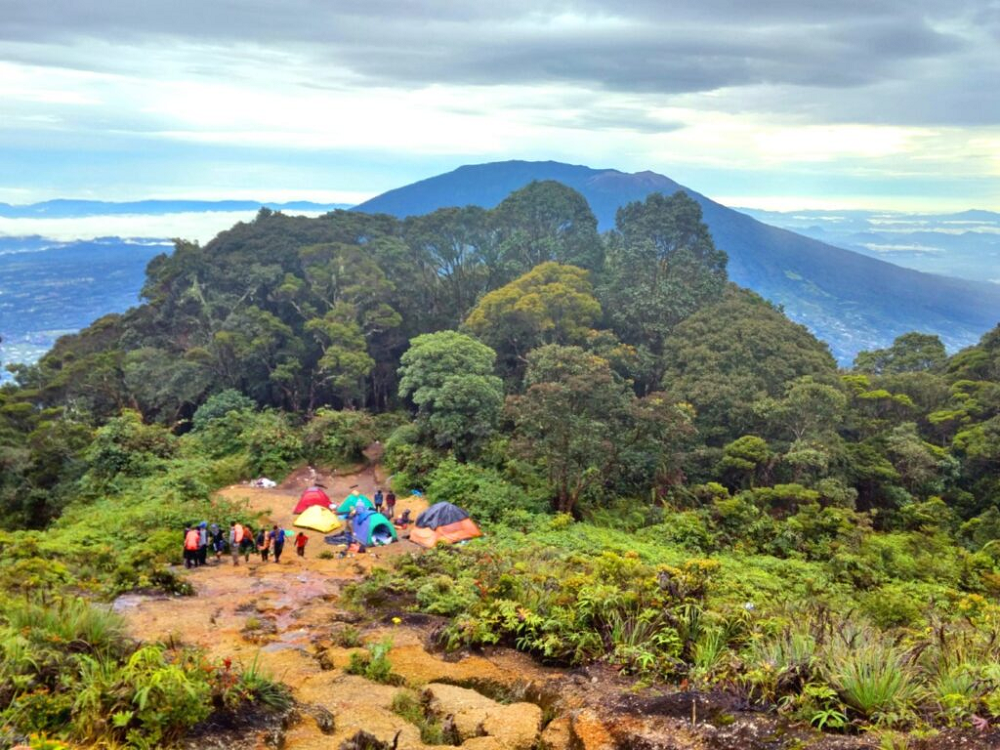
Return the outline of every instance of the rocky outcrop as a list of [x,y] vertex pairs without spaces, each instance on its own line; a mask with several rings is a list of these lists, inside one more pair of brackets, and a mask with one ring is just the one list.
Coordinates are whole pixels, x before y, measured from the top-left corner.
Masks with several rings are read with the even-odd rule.
[[572,730],[571,721],[568,716],[562,716],[551,721],[542,733],[540,747],[544,750],[572,750],[573,745],[572,740]]
[[530,703],[501,704],[473,690],[439,683],[432,683],[425,688],[424,695],[428,712],[437,718],[450,724],[464,747],[476,750],[531,750],[536,746],[541,728],[542,713],[539,707]]
[[576,746],[582,750],[615,750],[616,744],[610,731],[604,723],[592,709],[583,709],[573,714],[571,723],[572,735]]

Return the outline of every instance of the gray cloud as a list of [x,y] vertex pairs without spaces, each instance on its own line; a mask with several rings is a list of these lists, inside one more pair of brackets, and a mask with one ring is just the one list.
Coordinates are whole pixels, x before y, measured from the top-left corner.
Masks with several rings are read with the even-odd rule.
[[[13,3],[0,22],[0,56],[39,64],[128,73],[148,51],[148,65],[177,45],[199,45],[205,57],[203,66],[193,62],[191,72],[209,78],[229,56],[254,55],[253,65],[272,54],[275,66],[286,56],[301,60],[303,86],[342,86],[344,70],[373,85],[416,86],[431,84],[513,85],[552,83],[655,96],[663,106],[676,96],[724,91],[729,95],[713,106],[765,111],[790,111],[827,120],[912,124],[1000,124],[1000,97],[987,95],[1000,79],[1000,8],[991,0],[841,0],[683,0],[679,2],[587,0],[438,3],[427,0],[289,0],[285,2],[188,0],[164,2],[48,0],[44,3]],[[593,116],[592,124],[628,126],[629,120]],[[93,54],[97,42],[107,45],[112,54]],[[633,117],[636,129],[657,127]],[[134,54],[114,55],[122,47]]]

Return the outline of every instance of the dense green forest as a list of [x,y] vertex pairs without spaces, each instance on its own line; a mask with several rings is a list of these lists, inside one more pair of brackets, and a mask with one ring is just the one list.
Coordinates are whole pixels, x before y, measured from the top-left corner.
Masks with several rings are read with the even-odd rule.
[[[405,220],[339,211],[311,220],[265,211],[201,246],[185,243],[149,264],[143,305],[62,339],[36,366],[13,366],[18,385],[0,389],[0,585],[8,593],[33,591],[23,607],[66,607],[67,590],[101,598],[137,587],[186,588],[167,566],[179,558],[175,529],[205,510],[215,487],[253,475],[279,476],[304,461],[330,466],[354,462],[368,443],[380,439],[397,492],[416,488],[465,506],[489,533],[460,556],[432,553],[356,587],[355,600],[374,607],[388,589],[410,597],[414,608],[451,618],[445,634],[450,646],[505,643],[561,665],[607,659],[640,680],[730,685],[754,704],[773,707],[830,730],[957,725],[1000,716],[1000,476],[1000,327],[950,358],[936,336],[907,333],[885,350],[862,352],[851,371],[840,371],[826,346],[764,299],[727,281],[725,248],[716,248],[691,198],[656,194],[618,210],[616,229],[602,236],[584,198],[562,184],[541,181],[514,193],[495,209],[452,208]],[[18,727],[90,736],[114,729],[87,727],[45,670],[31,667],[17,613],[4,612],[0,669],[0,718]],[[160,742],[166,729],[126,716],[118,738]]]

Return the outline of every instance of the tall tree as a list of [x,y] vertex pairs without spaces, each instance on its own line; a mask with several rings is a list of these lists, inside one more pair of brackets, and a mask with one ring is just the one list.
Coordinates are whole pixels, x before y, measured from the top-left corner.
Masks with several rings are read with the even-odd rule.
[[445,325],[457,325],[473,306],[484,291],[495,286],[500,278],[495,235],[488,211],[475,205],[461,208],[443,208],[426,215],[411,217],[404,222],[404,235],[407,243],[426,261],[430,274],[423,281],[434,290],[435,306]]
[[500,254],[505,280],[514,278],[547,261],[576,265],[591,270],[599,270],[603,260],[603,249],[597,229],[597,221],[584,197],[569,187],[554,181],[535,181],[508,196],[493,212],[492,219],[498,235]]
[[520,372],[529,351],[543,344],[580,344],[585,341],[601,313],[600,305],[594,296],[588,272],[578,267],[545,262],[512,282],[486,295],[472,311],[464,323],[466,328],[498,352],[507,372]]
[[720,299],[725,289],[727,255],[715,247],[708,229],[702,220],[700,207],[682,191],[668,197],[657,193],[649,195],[644,202],[635,202],[619,208],[616,218],[616,230],[609,235],[605,279],[600,291],[600,299],[613,327],[623,341],[647,348],[656,357],[661,356],[665,340],[677,324],[706,304]]
[[947,358],[945,347],[937,335],[910,332],[897,337],[889,348],[859,352],[854,362],[854,369],[860,372],[875,375],[915,372],[940,369],[944,365]]
[[529,353],[524,395],[508,397],[508,410],[515,424],[516,448],[545,475],[551,489],[554,508],[560,512],[571,513],[585,494],[600,487],[616,456],[616,441],[620,436],[619,426],[626,422],[632,395],[627,387],[613,372],[607,361],[578,347],[547,345]]
[[827,347],[802,326],[792,322],[772,305],[752,292],[731,287],[720,301],[696,313],[679,325],[665,342],[663,388],[679,399],[694,405],[700,434],[711,444],[720,446],[741,436],[755,432],[761,424],[757,404],[766,398],[781,399],[796,378],[811,374],[817,383],[833,384],[837,382],[836,364]]
[[463,458],[473,454],[495,429],[503,403],[503,383],[493,372],[496,355],[491,348],[471,337],[453,330],[417,336],[401,359],[399,394],[401,398],[410,398],[417,407],[417,419],[426,438],[442,447],[453,447]]

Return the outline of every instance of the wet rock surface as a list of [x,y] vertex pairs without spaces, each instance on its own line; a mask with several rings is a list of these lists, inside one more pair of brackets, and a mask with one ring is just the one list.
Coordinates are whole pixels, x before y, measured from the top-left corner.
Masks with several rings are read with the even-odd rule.
[[[429,713],[439,720],[448,720],[463,747],[495,747],[499,750],[531,750],[535,747],[541,730],[542,712],[538,706],[531,703],[522,702],[504,705],[474,690],[445,684],[432,683],[425,688],[424,697]],[[484,737],[492,739],[493,743],[473,743],[469,745],[467,741]]]
[[[422,695],[423,720],[443,729],[444,741],[455,740],[469,750],[865,750],[879,747],[875,738],[823,735],[804,727],[787,725],[773,715],[747,712],[732,695],[635,688],[634,683],[603,664],[569,671],[542,667],[524,655],[503,648],[446,655],[435,649],[433,635],[442,620],[406,612],[402,601],[391,617],[379,612],[368,616],[345,609],[339,597],[344,587],[397,555],[420,551],[405,540],[365,556],[319,559],[326,546],[320,534],[312,533],[306,557],[286,556],[280,565],[252,558],[234,567],[230,558],[182,574],[198,593],[193,598],[133,593],[120,598],[114,607],[126,617],[133,635],[147,641],[171,640],[200,645],[214,658],[258,665],[291,688],[298,710],[262,721],[249,717],[237,726],[202,727],[182,744],[188,748],[314,750],[340,748],[419,750],[433,746],[423,742],[421,726],[393,710],[401,694]],[[385,482],[376,470],[344,476],[330,476],[303,470],[272,491],[235,485],[221,492],[229,500],[244,501],[268,523],[292,528],[291,511],[302,489],[319,480],[332,496],[344,496],[354,489],[369,494]],[[337,645],[342,628],[353,627],[363,645],[392,640],[388,659],[402,685],[384,685],[344,672],[355,649]],[[1000,748],[1000,732],[991,729],[981,734],[949,729],[930,739],[909,742],[907,750],[983,750]],[[399,500],[398,511],[409,508],[415,516],[426,504],[417,498]]]

